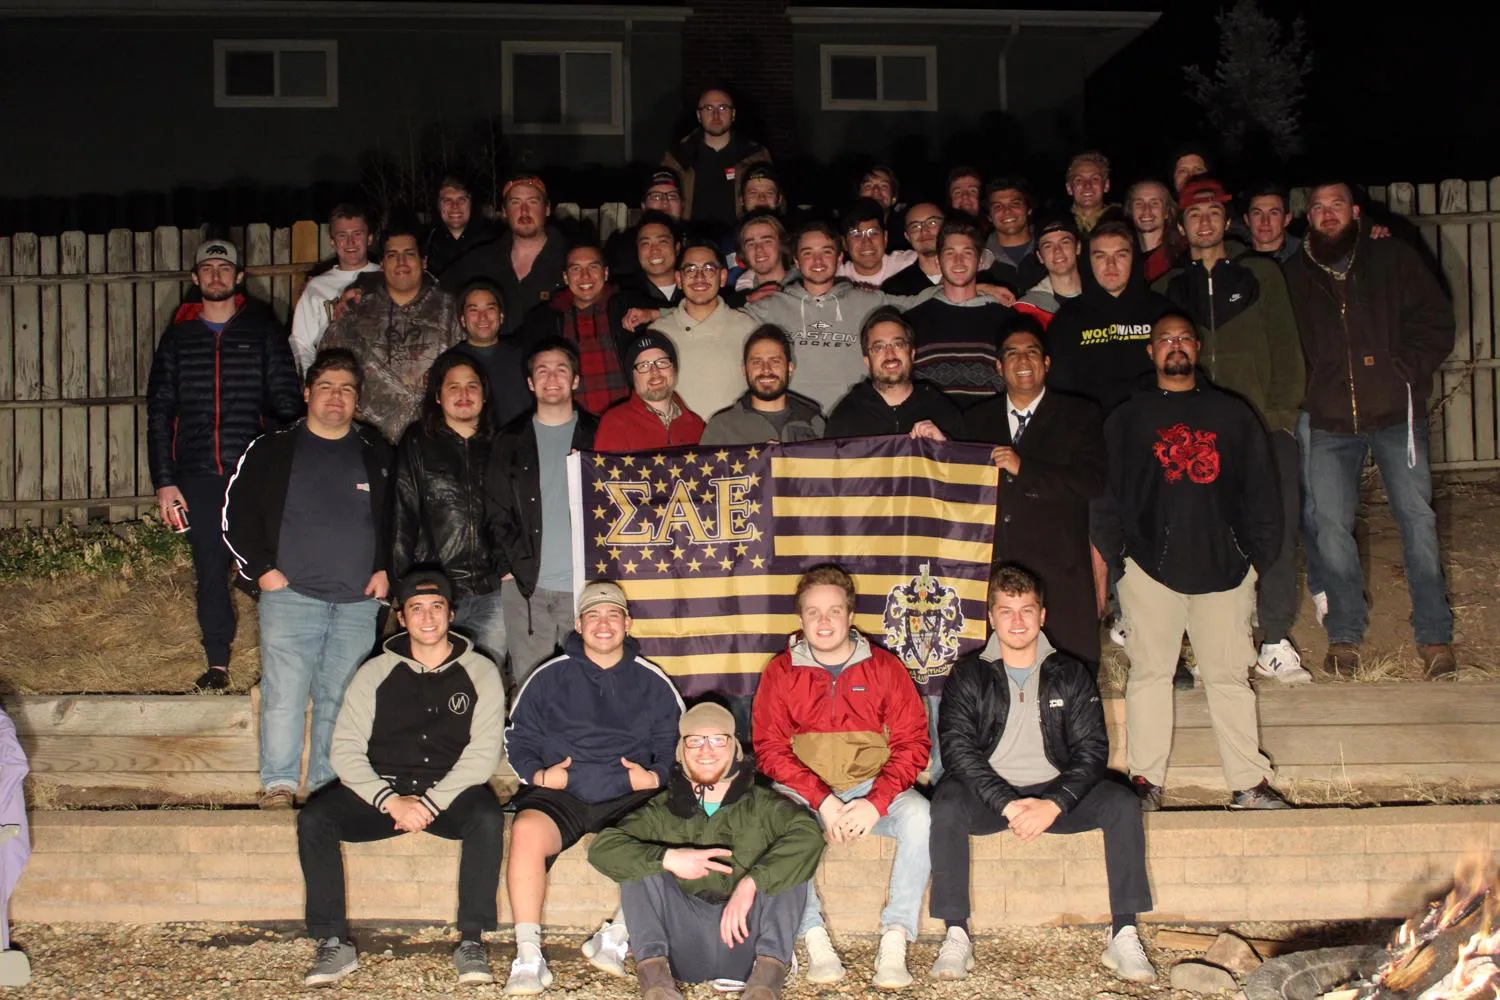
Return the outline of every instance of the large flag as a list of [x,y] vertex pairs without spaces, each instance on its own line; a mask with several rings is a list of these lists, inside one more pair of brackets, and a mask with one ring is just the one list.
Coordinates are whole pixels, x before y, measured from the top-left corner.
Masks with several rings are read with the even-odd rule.
[[792,596],[799,574],[818,563],[835,562],[853,574],[858,592],[855,625],[901,658],[923,689],[935,694],[953,661],[986,639],[986,587],[992,552],[998,478],[988,446],[878,436],[780,445],[679,448],[629,454],[580,453],[569,460],[575,583],[606,577],[620,582],[630,600],[634,634],[644,654],[672,676],[685,697],[705,693],[750,694],[761,669],[799,627]]

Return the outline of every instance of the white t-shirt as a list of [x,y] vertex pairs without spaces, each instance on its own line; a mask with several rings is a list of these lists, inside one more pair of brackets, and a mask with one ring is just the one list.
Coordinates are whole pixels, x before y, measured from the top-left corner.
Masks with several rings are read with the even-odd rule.
[[300,371],[305,372],[312,362],[331,318],[332,306],[361,273],[381,270],[378,264],[370,262],[358,270],[346,271],[336,267],[308,280],[294,310],[290,345]]

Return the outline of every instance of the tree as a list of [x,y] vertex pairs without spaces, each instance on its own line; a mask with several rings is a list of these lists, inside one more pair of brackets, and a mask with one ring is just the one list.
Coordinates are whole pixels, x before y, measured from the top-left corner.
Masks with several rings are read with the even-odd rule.
[[1312,55],[1306,51],[1305,26],[1300,16],[1292,22],[1289,31],[1280,21],[1264,12],[1255,0],[1238,0],[1216,19],[1220,35],[1219,57],[1210,78],[1197,66],[1184,66],[1189,97],[1203,108],[1223,150],[1232,157],[1265,150],[1284,162],[1302,151],[1300,106],[1304,98],[1304,81],[1312,67]]

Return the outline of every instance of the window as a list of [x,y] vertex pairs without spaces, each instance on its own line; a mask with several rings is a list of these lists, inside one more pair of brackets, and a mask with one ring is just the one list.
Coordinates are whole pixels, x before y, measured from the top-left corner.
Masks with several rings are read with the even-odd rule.
[[523,42],[502,42],[502,115],[507,132],[535,134],[615,135],[623,133],[622,68],[622,46],[618,43]]
[[826,44],[821,46],[822,110],[874,110],[879,111],[910,110],[937,111],[936,46],[867,46]]
[[331,108],[338,106],[337,41],[267,40],[219,40],[214,43],[215,65],[215,107],[238,107]]

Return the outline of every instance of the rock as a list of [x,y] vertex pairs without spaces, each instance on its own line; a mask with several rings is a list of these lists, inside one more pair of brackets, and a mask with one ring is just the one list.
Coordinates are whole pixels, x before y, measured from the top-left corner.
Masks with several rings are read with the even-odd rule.
[[1204,961],[1229,971],[1242,980],[1262,964],[1263,960],[1252,945],[1236,934],[1226,932],[1221,933],[1203,957]]
[[1174,988],[1202,994],[1232,993],[1238,989],[1238,982],[1229,971],[1206,962],[1190,960],[1179,963],[1172,968],[1170,975],[1170,985]]

